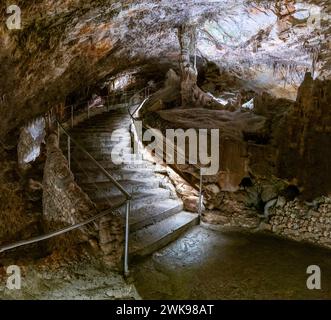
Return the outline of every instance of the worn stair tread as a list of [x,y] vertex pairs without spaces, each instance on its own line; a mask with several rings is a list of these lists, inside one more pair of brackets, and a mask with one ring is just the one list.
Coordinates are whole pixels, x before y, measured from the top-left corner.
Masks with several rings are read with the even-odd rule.
[[[112,162],[112,157],[105,155],[103,157],[95,156],[94,157],[102,167],[111,173],[113,171],[120,170],[121,168],[126,169],[140,169],[144,168],[147,169],[151,169],[155,168],[155,164],[148,161],[140,160],[128,161],[121,164],[116,164]],[[73,168],[78,168],[82,170],[89,169],[97,168],[97,165],[94,163],[87,157],[74,157],[72,162]]]
[[[167,199],[158,202],[154,204],[148,205],[131,210],[130,221],[130,231],[131,233],[148,226],[154,224],[175,214],[183,210],[183,203],[179,200]],[[123,214],[126,212],[123,208]]]
[[[72,137],[76,140],[99,162],[128,193],[133,194],[130,203],[130,257],[146,256],[163,247],[179,237],[184,232],[199,221],[198,215],[183,211],[183,203],[170,188],[162,188],[163,184],[162,176],[157,174],[158,171],[165,173],[167,169],[154,163],[150,158],[145,158],[141,152],[138,158],[132,155],[133,138],[130,128],[132,121],[125,108],[106,112],[94,116],[82,122],[70,130]],[[71,143],[71,168],[79,185],[89,196],[101,210],[106,208],[122,206],[116,210],[125,218],[125,206],[126,198],[87,155],[80,151],[78,147]],[[61,148],[66,156],[68,146],[67,140],[63,136],[60,141]],[[115,154],[123,156],[125,162],[116,165],[113,152],[116,145]]]
[[[154,189],[160,186],[160,180],[154,177],[153,178],[149,178],[136,180],[118,180],[116,181],[122,185],[124,189],[128,190],[128,192],[130,192],[133,187],[136,191],[136,188],[141,188],[142,190],[149,189]],[[88,189],[96,190],[95,184],[97,187],[103,191],[107,191],[115,189],[117,190],[117,188],[110,180],[103,182],[85,182],[83,181],[79,183],[81,187],[85,190],[90,190]]]
[[[131,209],[134,210],[144,207],[148,205],[151,205],[156,203],[170,198],[171,194],[170,190],[165,189],[161,188],[145,190],[135,193],[132,194]],[[115,206],[121,203],[125,200],[125,195],[117,195],[112,197],[96,197],[90,196],[91,200],[95,202],[99,208],[109,207],[109,204]]]
[[174,215],[155,224],[142,229],[135,232],[130,236],[130,254],[133,256],[146,256],[160,249],[176,239],[186,230],[192,226],[198,224],[198,215],[188,212],[182,211]]
[[[155,174],[154,170],[142,168],[138,170],[134,169],[135,170],[120,170],[112,171],[111,174],[114,179],[118,181],[121,180],[134,180],[149,179],[153,179]],[[109,182],[109,178],[102,172],[96,168],[94,169],[88,169],[84,171],[77,169],[78,170],[73,169],[76,179],[79,183],[79,181],[98,182]]]

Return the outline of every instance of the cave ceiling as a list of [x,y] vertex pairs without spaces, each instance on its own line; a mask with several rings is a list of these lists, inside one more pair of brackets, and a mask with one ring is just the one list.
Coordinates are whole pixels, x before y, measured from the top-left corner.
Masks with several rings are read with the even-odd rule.
[[0,19],[0,108],[1,116],[0,135],[2,136],[19,126],[25,121],[45,112],[55,105],[64,101],[69,94],[84,87],[92,85],[110,75],[115,75],[126,70],[143,70],[147,67],[159,66],[154,70],[162,70],[161,66],[177,68],[180,52],[177,34],[177,27],[185,23],[196,25],[198,29],[197,55],[205,60],[212,61],[240,79],[244,87],[258,91],[268,91],[277,96],[295,99],[298,87],[307,71],[312,72],[315,78],[330,79],[330,28],[329,24],[331,12],[329,1],[292,1],[204,0],[196,1],[144,0],[140,1],[80,0],[17,0],[16,4],[21,8],[22,30],[8,30],[5,22],[8,17],[5,8],[13,1],[3,1]]

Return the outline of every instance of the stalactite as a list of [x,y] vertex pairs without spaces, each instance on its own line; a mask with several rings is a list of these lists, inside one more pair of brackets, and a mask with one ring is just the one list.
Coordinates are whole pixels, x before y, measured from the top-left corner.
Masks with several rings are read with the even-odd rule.
[[178,31],[178,35],[181,51],[180,63],[181,69],[181,88],[182,108],[204,108],[209,107],[222,109],[224,107],[212,97],[200,89],[197,84],[197,77],[198,73],[197,70],[196,65],[191,63],[191,57],[196,55],[197,49],[197,29],[196,25],[186,24],[180,27]]

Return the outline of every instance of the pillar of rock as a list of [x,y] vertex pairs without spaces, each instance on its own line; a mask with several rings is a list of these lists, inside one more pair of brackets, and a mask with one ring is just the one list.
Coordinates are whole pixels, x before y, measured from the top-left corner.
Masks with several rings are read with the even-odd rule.
[[[197,26],[196,24],[186,24],[179,26],[178,35],[181,51],[180,63],[181,75],[181,88],[182,108],[200,108],[223,109],[223,106],[218,101],[198,87],[197,82],[198,71],[197,70],[196,61],[197,39],[198,39]],[[192,61],[192,57],[194,57],[194,64]]]
[[181,50],[180,64],[181,68],[181,89],[182,103],[182,107],[187,108],[194,107],[193,100],[192,98],[194,93],[194,90],[197,85],[197,71],[196,66],[191,63],[191,56],[194,56],[196,52],[197,38],[197,31],[195,25],[190,25],[186,24],[181,26],[178,33]]

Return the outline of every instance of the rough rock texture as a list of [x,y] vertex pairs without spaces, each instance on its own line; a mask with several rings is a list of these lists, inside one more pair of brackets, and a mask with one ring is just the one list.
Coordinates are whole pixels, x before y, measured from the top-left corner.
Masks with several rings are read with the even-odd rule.
[[[75,92],[77,96],[86,94],[87,88],[108,76],[130,71],[137,72],[139,67],[155,76],[161,69],[166,71],[171,67],[178,68],[180,50],[177,38],[177,27],[182,24],[191,21],[198,25],[198,56],[225,66],[229,71],[242,77],[246,83],[256,88],[263,86],[263,90],[273,90],[275,79],[278,88],[282,93],[297,92],[293,85],[297,86],[306,71],[314,68],[316,74],[327,76],[330,63],[329,42],[328,3],[321,0],[303,1],[298,4],[294,1],[284,0],[279,2],[242,0],[202,1],[159,1],[149,0],[139,1],[87,0],[59,1],[42,0],[38,1],[22,0],[18,3],[22,11],[22,30],[8,30],[5,23],[7,16],[4,6],[11,4],[8,0],[2,4],[0,31],[0,53],[1,83],[0,100],[1,118],[0,135],[4,135],[20,125],[27,119],[32,119],[45,112],[56,104],[65,102],[67,96]],[[324,15],[319,24],[310,24],[308,17],[312,7],[319,9]]]
[[283,198],[279,198],[275,207],[271,211],[272,216],[268,224],[263,224],[260,228],[269,230],[279,235],[298,241],[303,241],[331,248],[331,198],[323,197],[315,201],[313,205],[308,205],[297,200],[289,202],[285,202]]
[[306,242],[325,247],[331,248],[331,202],[330,198],[324,197],[318,199],[312,204],[302,202],[297,199],[293,201],[288,201],[282,196],[277,198],[273,207],[269,209],[269,219],[257,214],[257,208],[248,206],[247,199],[243,193],[237,194],[225,193],[218,196],[222,198],[216,210],[206,210],[203,214],[202,221],[212,226],[216,226],[230,230],[238,228],[255,232],[264,231],[271,232],[282,237],[302,242]]
[[330,104],[331,98],[331,81],[327,81],[313,80],[308,72],[299,90],[297,101],[293,108],[288,112],[280,129],[279,138],[277,142],[279,149],[277,165],[279,176],[289,179],[297,178],[298,183],[302,186],[304,196],[310,200],[321,195],[331,195],[331,169],[330,165],[331,151],[331,108]]
[[[205,205],[208,210],[203,217],[203,221],[228,227],[242,227],[252,230],[268,230],[286,237],[307,241],[324,246],[329,246],[329,206],[322,207],[324,211],[316,214],[319,221],[325,222],[325,226],[315,224],[315,218],[308,216],[302,219],[297,211],[308,213],[310,209],[304,205],[304,200],[310,201],[317,197],[330,195],[331,182],[329,161],[331,146],[331,120],[329,116],[330,102],[330,81],[313,80],[308,72],[299,89],[298,97],[296,102],[284,99],[278,99],[265,93],[254,98],[254,107],[251,111],[240,108],[235,111],[223,110],[189,109],[170,108],[144,114],[144,120],[149,126],[159,128],[165,136],[166,129],[174,128],[189,129],[209,129],[216,128],[220,130],[219,146],[220,150],[219,164],[221,168],[216,175],[205,177],[203,185]],[[198,173],[194,166],[188,165],[175,165],[176,169],[187,175],[193,184],[198,182]],[[284,197],[286,206],[275,213],[273,209],[279,196]],[[292,201],[298,197],[298,207],[292,208]],[[269,216],[276,214],[268,223]],[[189,141],[186,142],[186,151],[189,147]]]
[[10,243],[12,241],[20,240],[33,234],[33,230],[38,231],[35,217],[27,213],[27,203],[24,195],[24,191],[16,172],[17,168],[16,162],[5,159],[3,153],[0,162],[0,244]]
[[[54,133],[47,138],[47,158],[44,171],[43,188],[43,217],[46,231],[52,231],[81,222],[91,217],[97,213],[94,205],[88,197],[78,186],[74,181],[74,177],[68,167],[67,162],[61,151],[58,147],[57,137]],[[88,240],[92,236],[96,236],[97,224],[93,227],[89,226],[53,239],[54,246],[59,248],[67,246],[71,243],[77,243]]]
[[33,121],[28,125],[23,127],[21,130],[20,136],[17,148],[18,150],[18,162],[20,169],[24,171],[29,168],[29,163],[35,161],[40,154],[41,150],[41,144],[46,142],[44,140],[46,135],[45,128],[45,121],[43,117],[38,118]]
[[[193,107],[201,108],[205,107],[217,109],[221,109],[222,105],[215,99],[199,88],[197,84],[198,73],[197,66],[197,26],[195,25],[184,24],[180,27],[178,32],[181,51],[180,65],[181,69],[181,95],[182,99],[181,104],[181,108],[195,108]],[[194,64],[191,63],[191,57],[194,56]]]
[[[52,231],[84,221],[98,213],[94,203],[90,199],[81,189],[75,181],[74,177],[68,166],[67,161],[62,152],[58,146],[57,135],[51,134],[47,140],[47,158],[44,171],[43,190],[43,218],[46,231]],[[51,245],[52,249],[63,249],[69,246],[87,241],[97,250],[101,248],[105,259],[108,265],[115,269],[119,268],[123,252],[123,243],[124,231],[122,218],[114,214],[111,214],[85,227],[56,238],[51,241]]]
[[[240,109],[235,112],[224,110],[192,109],[172,109],[146,114],[144,119],[146,124],[152,127],[157,127],[166,135],[166,129],[208,129],[208,146],[211,142],[210,134],[212,129],[219,129],[219,144],[220,148],[219,159],[219,171],[217,175],[211,176],[206,176],[207,181],[213,180],[219,184],[223,191],[235,191],[239,189],[239,185],[242,179],[248,175],[248,161],[247,144],[245,141],[245,135],[252,135],[263,136],[265,129],[265,117],[253,114]],[[196,174],[195,170],[190,170],[190,166],[183,171]],[[190,142],[187,138],[186,143],[186,151],[190,148]],[[183,169],[177,166],[181,171]]]
[[231,228],[242,228],[249,229],[254,231],[258,228],[261,221],[256,212],[255,208],[247,206],[244,195],[239,196],[231,193],[223,193],[219,195],[219,203],[216,210],[207,210],[203,213],[202,217],[202,221],[214,225],[218,225],[224,227]]
[[182,199],[184,207],[185,210],[191,212],[198,213],[199,196],[198,192],[176,173],[172,170],[167,169],[167,172],[172,184],[175,186],[175,190],[179,197]]
[[[121,299],[128,300],[140,299],[139,295],[136,290],[133,284],[126,283],[123,277],[116,272],[96,256],[94,251],[90,247],[82,245],[66,252],[54,252],[50,255],[41,259],[34,261],[29,254],[25,255],[25,259],[13,260],[9,257],[1,259],[0,274],[0,300],[117,300]],[[6,288],[6,283],[8,276],[6,273],[6,266],[13,265],[20,265],[22,278],[22,286],[21,290],[10,290]]]

